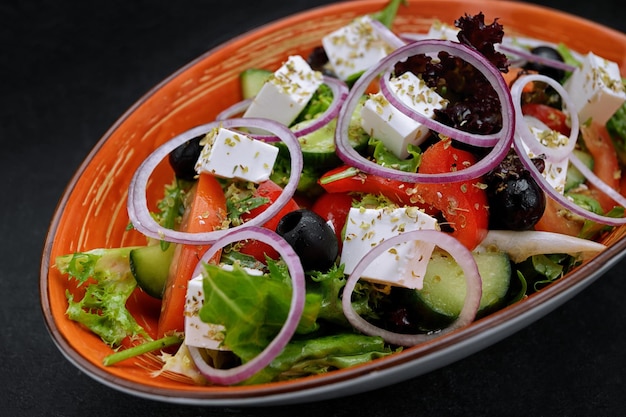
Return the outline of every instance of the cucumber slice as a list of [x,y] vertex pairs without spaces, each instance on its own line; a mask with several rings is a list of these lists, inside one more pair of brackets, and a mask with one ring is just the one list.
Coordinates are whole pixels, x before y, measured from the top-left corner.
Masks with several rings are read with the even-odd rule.
[[[461,268],[451,256],[441,250],[436,250],[431,257],[424,280],[423,288],[419,290],[411,290],[409,297],[409,304],[417,309],[424,321],[424,327],[429,330],[440,328],[454,320],[459,314],[464,304],[466,291],[465,279]],[[482,252],[473,254],[482,279],[482,286],[483,292],[477,317],[481,317],[502,306],[510,286],[512,270],[509,256],[503,252]]]
[[252,68],[243,71],[240,75],[240,82],[242,91],[242,95],[244,99],[252,98],[258,93],[263,85],[269,78],[273,74],[270,70],[256,68]]
[[[564,189],[566,191],[568,191],[579,186],[580,185],[585,182],[586,178],[577,168],[570,163],[567,170],[566,181]],[[588,168],[592,170],[594,165],[594,161],[592,155],[582,150],[575,149],[573,152]]]
[[171,264],[176,245],[170,243],[167,250],[163,251],[160,245],[151,245],[131,250],[129,255],[130,269],[139,287],[149,295],[156,298],[161,299],[166,282],[168,277],[170,264]]

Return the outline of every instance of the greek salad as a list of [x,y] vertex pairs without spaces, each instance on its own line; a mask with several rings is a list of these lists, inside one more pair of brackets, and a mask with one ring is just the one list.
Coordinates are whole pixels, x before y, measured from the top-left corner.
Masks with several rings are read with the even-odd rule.
[[[148,354],[160,364],[154,375],[200,384],[231,385],[257,384],[310,376],[365,363],[456,330],[542,289],[604,249],[602,236],[626,222],[622,167],[626,162],[626,94],[618,65],[592,53],[581,54],[562,46],[508,35],[496,17],[488,24],[483,13],[459,15],[453,26],[434,21],[429,33],[395,33],[390,29],[402,1],[391,0],[383,10],[357,19],[325,36],[308,56],[286,56],[279,68],[250,68],[241,74],[242,99],[212,120],[179,135],[157,148],[139,167],[128,190],[129,225],[146,236],[145,246],[102,248],[58,256],[54,266],[83,293],[67,292],[67,316],[98,335],[112,350],[103,362],[107,366]],[[125,306],[134,291],[144,292],[161,304],[157,333],[146,332]],[[172,168],[172,179],[157,202],[147,201],[146,188],[152,172],[165,159]]]

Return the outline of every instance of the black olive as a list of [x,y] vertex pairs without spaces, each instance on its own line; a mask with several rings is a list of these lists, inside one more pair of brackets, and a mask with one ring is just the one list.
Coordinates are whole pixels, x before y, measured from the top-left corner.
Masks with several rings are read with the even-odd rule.
[[307,61],[313,70],[322,71],[328,62],[328,57],[323,47],[319,46],[314,48],[307,58]]
[[[529,61],[523,67],[524,69],[537,71],[539,73],[545,75],[558,81],[561,81],[565,75],[565,71],[561,69],[555,68],[552,66],[545,65],[537,62]],[[563,62],[564,60],[562,56],[555,48],[548,46],[538,46],[531,49],[531,53],[540,57],[551,59],[557,61]]]
[[304,270],[310,270],[327,271],[333,264],[338,256],[339,248],[338,241],[334,231],[326,222],[323,218],[314,212],[307,209],[300,209],[288,213],[280,219],[276,231],[281,236],[289,243],[300,258]]
[[202,148],[200,142],[204,135],[200,135],[180,145],[169,154],[169,162],[174,171],[177,178],[192,181],[196,175],[195,165],[200,155]]
[[510,152],[500,165],[486,175],[488,201],[491,213],[489,223],[490,229],[528,230],[532,228],[542,216],[545,209],[546,201],[545,193],[532,177],[529,171],[525,169],[515,152]]
[[314,48],[307,58],[307,62],[313,70],[321,72],[324,75],[332,77],[337,79],[337,75],[329,68],[328,64],[329,62],[327,54],[322,46],[319,46]]

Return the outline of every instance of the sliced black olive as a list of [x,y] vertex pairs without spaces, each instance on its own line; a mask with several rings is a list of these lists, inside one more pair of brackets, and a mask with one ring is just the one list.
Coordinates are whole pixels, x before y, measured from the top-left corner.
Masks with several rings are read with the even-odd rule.
[[195,165],[200,155],[202,148],[200,142],[204,135],[200,135],[188,141],[174,149],[169,155],[169,162],[174,171],[177,178],[192,181],[196,175]]
[[[565,75],[565,71],[561,69],[535,62],[530,61],[524,65],[524,69],[537,71],[539,73],[545,75],[558,81],[561,81]],[[564,60],[562,56],[555,48],[548,46],[537,46],[530,51],[533,55],[558,61],[563,62]]]
[[335,233],[322,217],[312,211],[305,209],[301,209],[291,212],[282,217],[275,231],[286,240],[294,250],[301,260],[304,270],[308,270],[327,271],[333,264],[338,256],[339,246]]
[[515,152],[510,152],[500,165],[486,175],[487,193],[490,212],[489,229],[529,230],[537,223],[542,216],[545,209],[546,201],[545,193],[532,177],[529,171],[525,169]]

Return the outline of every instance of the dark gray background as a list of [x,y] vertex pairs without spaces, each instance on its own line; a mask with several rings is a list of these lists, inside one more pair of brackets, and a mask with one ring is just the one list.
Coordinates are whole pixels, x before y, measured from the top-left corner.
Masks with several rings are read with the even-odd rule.
[[[623,415],[624,400],[626,289],[623,272],[626,262],[622,261],[592,286],[548,316],[503,341],[450,366],[400,384],[354,396],[306,405],[262,408],[208,408],[173,405],[136,398],[102,386],[69,364],[55,348],[46,330],[39,305],[38,285],[40,257],[49,221],[67,182],[94,144],[127,108],[159,81],[210,48],[238,34],[292,13],[332,2],[319,0],[155,1],[10,1],[0,2],[0,193],[1,197],[0,234],[0,416],[212,415],[217,416],[332,416],[505,415],[509,416],[588,415],[598,416]],[[621,0],[544,0],[539,3],[590,19],[624,32],[626,28]]]

